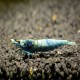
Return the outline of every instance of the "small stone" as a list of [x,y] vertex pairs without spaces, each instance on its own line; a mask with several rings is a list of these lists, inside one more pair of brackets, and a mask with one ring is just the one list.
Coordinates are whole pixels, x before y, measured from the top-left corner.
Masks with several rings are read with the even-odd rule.
[[57,15],[53,15],[52,18],[53,21],[55,22],[57,19]]
[[59,51],[56,52],[59,54],[64,54]]
[[80,30],[78,30],[77,33],[80,33]]

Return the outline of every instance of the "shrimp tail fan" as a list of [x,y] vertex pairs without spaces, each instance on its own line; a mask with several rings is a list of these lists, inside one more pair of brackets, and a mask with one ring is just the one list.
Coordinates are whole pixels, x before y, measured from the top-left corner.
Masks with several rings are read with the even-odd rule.
[[76,42],[71,42],[69,41],[65,44],[70,45],[76,45]]

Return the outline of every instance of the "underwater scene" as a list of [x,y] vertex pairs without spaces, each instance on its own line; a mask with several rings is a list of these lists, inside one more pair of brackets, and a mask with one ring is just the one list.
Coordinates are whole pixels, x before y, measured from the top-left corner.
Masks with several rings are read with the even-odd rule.
[[80,0],[0,0],[0,80],[80,80]]

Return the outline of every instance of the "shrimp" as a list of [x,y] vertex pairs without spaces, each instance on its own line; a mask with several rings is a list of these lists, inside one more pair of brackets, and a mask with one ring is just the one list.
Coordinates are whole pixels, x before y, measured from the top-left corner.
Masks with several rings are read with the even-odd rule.
[[36,52],[40,52],[38,51],[43,52],[47,52],[45,51],[53,50],[61,46],[68,45],[74,45],[77,43],[66,40],[62,40],[52,39],[38,39],[40,40],[35,39],[31,39],[21,40],[11,39],[11,42],[22,49],[23,50],[25,54],[31,54]]

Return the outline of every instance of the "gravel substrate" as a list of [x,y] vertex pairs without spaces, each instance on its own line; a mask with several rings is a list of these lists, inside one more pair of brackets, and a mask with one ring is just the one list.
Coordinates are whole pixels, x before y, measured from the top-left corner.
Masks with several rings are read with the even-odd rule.
[[[23,1],[15,0],[17,1],[14,0],[11,2],[8,0],[10,2],[6,2],[6,0],[0,0],[0,6],[1,4],[0,11],[0,80],[80,80],[80,0],[21,0]],[[13,39],[11,38],[22,39],[34,38],[32,39],[48,38],[65,39],[67,40],[74,41],[78,44],[74,46],[63,46],[59,48],[52,51],[44,52],[39,52],[29,56],[21,54],[21,51],[11,43],[10,39]]]

